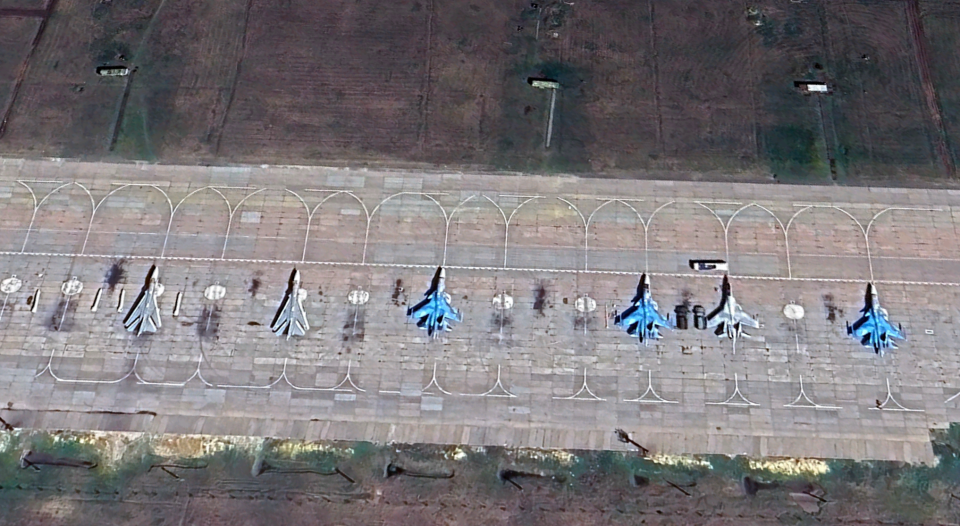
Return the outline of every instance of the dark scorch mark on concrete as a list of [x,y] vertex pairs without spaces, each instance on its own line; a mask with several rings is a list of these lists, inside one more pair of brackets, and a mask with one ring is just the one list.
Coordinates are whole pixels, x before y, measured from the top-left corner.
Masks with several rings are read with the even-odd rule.
[[364,310],[355,308],[348,311],[345,322],[343,326],[342,341],[346,344],[356,342],[363,342],[365,333],[364,324]]
[[58,303],[49,321],[49,330],[65,332],[72,330],[73,325],[72,319],[78,305],[78,301],[69,301],[68,298],[62,297]]
[[123,280],[125,276],[125,270],[123,266],[125,263],[125,259],[120,259],[112,264],[107,271],[105,275],[104,280],[109,290],[114,290],[115,286]]
[[540,281],[539,280],[534,291],[534,298],[533,309],[538,312],[539,317],[544,315],[544,310],[547,306],[547,291],[544,282]]
[[[403,285],[403,281],[400,279],[396,279],[395,285],[393,293],[391,297],[392,301],[395,306],[400,306],[401,304],[400,299],[404,292]],[[405,298],[403,303],[405,305]]]
[[689,310],[691,306],[693,296],[692,292],[688,289],[683,289],[681,292],[681,304]]
[[844,313],[843,309],[838,307],[834,303],[834,298],[832,294],[824,294],[822,299],[827,312],[826,318],[830,323],[835,323],[838,317],[843,317]]
[[197,323],[197,334],[202,338],[218,338],[219,323],[221,315],[218,306],[204,306]]

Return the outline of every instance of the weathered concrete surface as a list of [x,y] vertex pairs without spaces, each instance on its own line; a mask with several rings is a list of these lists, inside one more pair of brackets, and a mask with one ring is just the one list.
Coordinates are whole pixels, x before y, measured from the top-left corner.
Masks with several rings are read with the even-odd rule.
[[[37,427],[577,448],[620,448],[612,429],[625,428],[651,449],[667,452],[805,456],[931,461],[928,430],[958,419],[958,403],[945,401],[960,390],[957,311],[960,299],[960,240],[956,191],[706,184],[434,173],[380,173],[323,168],[259,167],[219,168],[5,160],[0,168],[0,280],[14,274],[24,283],[18,292],[0,296],[0,417]],[[686,264],[691,256],[729,259],[735,295],[765,325],[737,348],[705,331],[668,331],[660,344],[644,347],[612,326],[610,317],[632,297],[639,271],[648,271],[663,312],[685,301],[711,309],[718,299],[719,275],[695,275]],[[405,304],[420,297],[436,265],[445,262],[453,302],[466,319],[442,340],[430,341],[404,318]],[[893,323],[902,323],[909,340],[882,358],[846,337],[845,321],[854,321],[871,274]],[[140,340],[122,330],[121,321],[152,263],[161,268],[163,329]],[[284,341],[267,329],[294,265],[302,270],[311,333],[304,339]],[[804,306],[807,316],[795,324],[781,313],[790,301]],[[501,316],[491,300],[500,292],[511,294],[515,305]],[[60,286],[73,276],[85,284],[81,294],[65,297]],[[203,290],[219,282],[228,292],[220,301],[205,300]],[[582,315],[575,310],[577,297],[595,299],[597,310]],[[365,306],[350,305],[347,294],[360,288],[370,294]],[[123,275],[111,289],[108,274],[122,260]],[[171,316],[177,294],[183,294],[180,316]],[[807,399],[788,407],[799,395],[801,375]],[[98,311],[90,310],[98,289],[102,289]]]

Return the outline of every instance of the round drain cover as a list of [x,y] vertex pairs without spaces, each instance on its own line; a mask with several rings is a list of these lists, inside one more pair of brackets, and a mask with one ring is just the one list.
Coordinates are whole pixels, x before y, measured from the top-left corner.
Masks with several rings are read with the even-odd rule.
[[804,310],[802,306],[795,304],[790,303],[784,307],[783,312],[786,317],[791,320],[801,320],[804,316]]
[[216,301],[221,299],[225,297],[226,291],[225,287],[219,284],[215,284],[209,286],[205,289],[203,294],[206,299],[212,301]]
[[81,292],[83,288],[83,284],[75,277],[73,277],[69,280],[64,282],[61,287],[61,290],[64,295],[69,296],[75,295]]
[[22,286],[22,281],[14,275],[1,281],[0,282],[0,292],[7,294],[11,294],[17,292]]
[[596,310],[597,305],[595,300],[587,296],[582,296],[584,297],[577,298],[575,302],[575,306],[576,310],[582,313],[588,312],[592,312]]
[[499,310],[507,310],[513,307],[514,302],[513,297],[506,293],[507,292],[502,292],[494,297],[492,301],[495,308]]
[[361,289],[349,291],[348,298],[349,304],[356,305],[361,305],[366,304],[369,300],[369,293]]

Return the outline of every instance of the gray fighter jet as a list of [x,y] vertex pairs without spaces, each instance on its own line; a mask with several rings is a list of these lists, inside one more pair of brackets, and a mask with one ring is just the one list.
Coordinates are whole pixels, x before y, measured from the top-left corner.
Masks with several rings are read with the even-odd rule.
[[284,297],[271,324],[271,330],[279,336],[286,335],[287,339],[293,336],[304,336],[310,327],[307,321],[302,303],[303,297],[300,286],[301,280],[299,272],[295,267],[290,276],[288,287]]
[[759,323],[745,313],[732,294],[728,276],[724,275],[722,286],[720,305],[707,315],[707,328],[715,328],[715,334],[720,337],[726,336],[734,340],[741,336],[750,336],[742,331],[744,325],[754,328],[759,328]]
[[155,333],[162,325],[157,301],[157,297],[162,293],[162,287],[159,283],[158,268],[153,264],[148,273],[143,288],[123,321],[124,328],[130,332],[134,332],[139,336],[145,333]]

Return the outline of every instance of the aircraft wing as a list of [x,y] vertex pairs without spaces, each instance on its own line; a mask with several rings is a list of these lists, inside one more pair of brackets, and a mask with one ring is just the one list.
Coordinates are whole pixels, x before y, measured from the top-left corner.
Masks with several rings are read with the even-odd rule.
[[724,321],[729,321],[729,316],[725,315],[724,310],[726,306],[727,298],[724,298],[718,306],[705,316],[709,327],[713,327]]
[[422,311],[430,304],[432,299],[429,296],[417,304],[407,308],[407,316],[414,317],[420,317],[421,315],[417,313]]
[[851,325],[851,330],[855,332],[859,331],[870,319],[870,313],[865,313],[860,318]]
[[905,338],[899,328],[891,324],[885,318],[880,320],[880,323],[878,324],[881,334],[886,336],[887,341],[890,341],[890,338],[903,339]]
[[156,300],[153,294],[147,290],[142,290],[123,321],[125,329],[131,332],[135,332],[139,335],[145,332],[151,333],[155,333],[162,325]]
[[674,329],[676,325],[668,319],[662,316],[655,307],[654,311],[656,318],[655,323],[659,323],[659,324],[668,328]]
[[629,320],[637,312],[638,308],[636,304],[634,304],[626,309],[621,313],[617,314],[614,318],[614,324],[620,326],[625,320]]
[[716,327],[723,323],[732,323],[732,320],[729,314],[724,311],[720,308],[714,310],[714,311],[707,315],[707,327],[710,328]]
[[744,325],[754,328],[759,328],[759,322],[743,312],[742,308],[738,306],[737,313],[738,322]]
[[456,309],[449,303],[450,299],[448,295],[441,300],[439,307],[440,312],[441,310],[441,316],[444,320],[447,319],[452,320],[458,322],[462,322],[462,316],[460,312]]
[[899,327],[896,327],[891,324],[889,326],[889,335],[894,338],[901,339],[906,339]]

